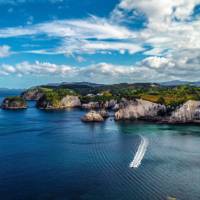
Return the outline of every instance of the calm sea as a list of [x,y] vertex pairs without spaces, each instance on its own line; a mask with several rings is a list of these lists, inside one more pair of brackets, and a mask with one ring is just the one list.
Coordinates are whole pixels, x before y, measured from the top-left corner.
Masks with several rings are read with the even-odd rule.
[[[178,200],[200,200],[200,130],[199,126],[180,126],[160,125],[144,123],[117,123],[112,119],[108,119],[105,123],[95,124],[84,124],[80,120],[85,111],[79,110],[71,110],[56,112],[48,112],[37,110],[34,106],[34,102],[29,102],[29,109],[21,111],[10,111],[0,110],[0,199],[3,200],[160,200],[165,200],[174,197]],[[0,98],[12,94],[16,94],[20,91],[5,91],[0,94]],[[137,168],[130,168],[129,166],[133,159],[138,163]]]

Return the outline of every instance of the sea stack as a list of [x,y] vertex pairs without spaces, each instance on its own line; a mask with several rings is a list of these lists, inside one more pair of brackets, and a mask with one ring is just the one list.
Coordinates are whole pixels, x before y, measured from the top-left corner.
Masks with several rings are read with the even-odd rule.
[[17,96],[12,96],[14,97],[8,97],[4,99],[2,104],[1,107],[3,109],[16,110],[21,109],[25,109],[27,108],[27,104],[25,100],[21,97]]
[[82,121],[85,122],[100,122],[104,121],[104,119],[101,115],[101,114],[95,111],[91,111],[89,112],[83,116]]

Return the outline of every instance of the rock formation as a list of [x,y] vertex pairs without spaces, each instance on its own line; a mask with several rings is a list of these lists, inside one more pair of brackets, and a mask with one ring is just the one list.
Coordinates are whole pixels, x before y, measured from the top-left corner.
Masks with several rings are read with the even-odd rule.
[[97,112],[104,118],[108,118],[109,116],[108,110],[107,112],[105,109],[103,109]]
[[85,109],[90,109],[88,110],[93,109],[99,109],[100,107],[100,106],[99,102],[88,102],[90,103],[82,104],[82,108]]
[[15,97],[8,97],[4,99],[2,104],[1,107],[3,109],[9,109],[14,110],[19,109],[23,109],[27,108],[27,104],[25,100],[21,97],[17,97],[19,96]]
[[78,96],[74,96],[68,95],[66,97],[62,98],[61,103],[60,101],[61,107],[65,108],[69,108],[80,107],[81,105],[81,104],[80,100]]
[[21,94],[22,98],[24,98],[26,100],[31,100],[36,101],[40,99],[43,95],[43,94],[39,89],[35,88],[34,89],[30,89],[26,91],[25,91]]
[[101,115],[101,114],[95,111],[91,111],[87,113],[86,113],[82,119],[83,122],[100,122],[104,121],[104,119]]
[[171,123],[187,123],[200,122],[200,101],[189,100],[180,107],[178,108],[173,112],[172,112],[171,116],[170,116],[168,121]]
[[82,104],[82,108],[85,109],[111,109],[115,108],[115,107],[117,103],[117,101],[113,99],[113,100],[108,101],[104,102],[96,102],[90,101],[92,102]]
[[117,103],[117,101],[113,99],[109,101],[106,101],[103,106],[105,109],[113,109]]
[[124,104],[124,108],[119,109],[115,114],[115,119],[118,120],[135,120],[139,119],[150,120],[156,120],[160,114],[166,112],[166,107],[163,105],[154,103],[140,99],[136,99],[138,100],[126,102],[126,104]]
[[81,105],[81,104],[80,100],[78,96],[66,95],[68,96],[63,97],[62,99],[58,101],[59,100],[54,101],[50,100],[44,96],[40,98],[37,102],[37,107],[41,109],[62,109],[69,108],[80,107]]

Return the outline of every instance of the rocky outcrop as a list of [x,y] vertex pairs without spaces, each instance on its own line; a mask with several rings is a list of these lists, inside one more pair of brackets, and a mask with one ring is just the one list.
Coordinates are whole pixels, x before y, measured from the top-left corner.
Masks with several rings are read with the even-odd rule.
[[116,103],[114,107],[112,107],[113,112],[114,111],[118,111],[120,108],[120,106],[117,102],[117,105]]
[[118,111],[120,109],[124,108],[129,105],[132,104],[136,103],[135,102],[134,100],[127,100],[126,98],[122,98],[120,102],[115,101],[117,102],[116,103],[112,108],[113,111]]
[[118,120],[135,120],[139,119],[150,120],[158,120],[158,119],[160,115],[161,114],[166,112],[166,107],[163,105],[154,103],[140,99],[138,99],[134,101],[125,102],[124,104],[124,108],[119,109],[115,114],[115,119]]
[[196,123],[196,122],[200,123],[200,101],[189,100],[180,107],[175,110],[171,115],[169,118],[168,122],[171,123]]
[[95,111],[91,111],[87,113],[87,115],[86,113],[82,119],[83,122],[100,122],[104,121],[104,119],[101,115],[101,114]]
[[88,110],[95,109],[99,109],[100,107],[100,106],[99,102],[88,102],[90,103],[82,104],[82,108],[85,109],[90,109]]
[[129,101],[129,103],[125,103],[123,108],[119,109],[115,114],[115,119],[118,120],[144,120],[157,121],[163,123],[200,123],[200,101],[189,100],[174,111],[169,115],[167,115],[167,110],[165,106],[160,104],[153,103],[145,100],[138,99],[135,101]]
[[113,100],[107,101],[103,104],[103,108],[106,109],[113,109],[117,103],[117,100],[111,99]]
[[108,118],[109,116],[109,112],[104,109],[101,110],[97,112],[104,118]]
[[27,104],[25,100],[21,97],[17,97],[19,96],[15,97],[8,97],[4,99],[2,104],[1,107],[3,109],[17,110],[18,109],[25,109],[27,108]]
[[80,107],[81,105],[81,104],[80,100],[78,96],[76,96],[68,95],[64,97],[60,100],[56,100],[52,99],[54,100],[49,99],[44,96],[40,98],[37,102],[36,106],[41,109],[48,109],[46,110],[53,109],[62,109],[71,108]]
[[25,99],[25,100],[32,101],[36,101],[40,99],[43,95],[43,94],[40,89],[36,88],[35,89],[31,89],[27,90],[21,94],[21,97]]
[[80,100],[78,96],[74,96],[68,95],[66,97],[62,98],[61,103],[60,101],[61,107],[65,108],[69,108],[80,107],[81,105],[81,104]]
[[85,109],[90,109],[88,110],[93,109],[95,109],[93,110],[98,109],[112,109],[116,106],[117,102],[117,101],[113,99],[113,100],[108,101],[104,102],[96,102],[90,101],[92,102],[82,104],[82,108]]

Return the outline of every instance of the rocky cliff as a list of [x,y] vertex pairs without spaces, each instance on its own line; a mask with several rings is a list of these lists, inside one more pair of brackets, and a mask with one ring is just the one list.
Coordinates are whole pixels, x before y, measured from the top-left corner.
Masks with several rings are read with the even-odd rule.
[[200,122],[200,101],[188,100],[190,101],[188,101],[178,108],[173,112],[172,112],[171,116],[170,116],[168,121],[171,123],[187,123]]
[[124,104],[124,108],[119,109],[115,114],[115,119],[118,120],[135,120],[139,119],[150,120],[156,120],[161,114],[166,112],[166,107],[163,105],[154,103],[140,99],[136,99],[135,101],[131,101],[127,102]]
[[62,100],[53,100],[49,98],[47,98],[44,96],[40,98],[37,102],[37,107],[41,109],[62,109],[69,108],[80,107],[81,105],[81,104],[80,100],[78,96],[66,95],[68,96],[66,96],[62,98],[60,99]]
[[61,105],[61,107],[67,108],[80,107],[81,105],[81,104],[80,100],[78,96],[74,96],[69,95],[65,96],[64,98],[62,98],[60,103]]
[[117,101],[113,99],[112,100],[103,102],[96,102],[98,101],[94,102],[92,101],[88,103],[83,103],[82,106],[83,109],[113,109],[118,108],[117,105]]
[[155,120],[159,122],[168,123],[200,123],[200,101],[198,101],[190,100],[185,103],[177,108],[171,113],[167,115],[167,110],[165,106],[160,104],[153,103],[145,100],[138,99],[135,101],[128,101],[124,104],[124,108],[119,109],[115,114],[115,119],[118,120],[141,120],[139,119],[146,120]]
[[99,109],[100,107],[100,106],[99,102],[88,102],[90,103],[86,103],[82,104],[82,108],[85,109],[90,109],[88,110],[93,109]]
[[43,95],[42,91],[40,89],[36,88],[32,89],[31,89],[24,91],[21,95],[21,97],[25,99],[26,100],[31,100],[36,101],[40,99]]

